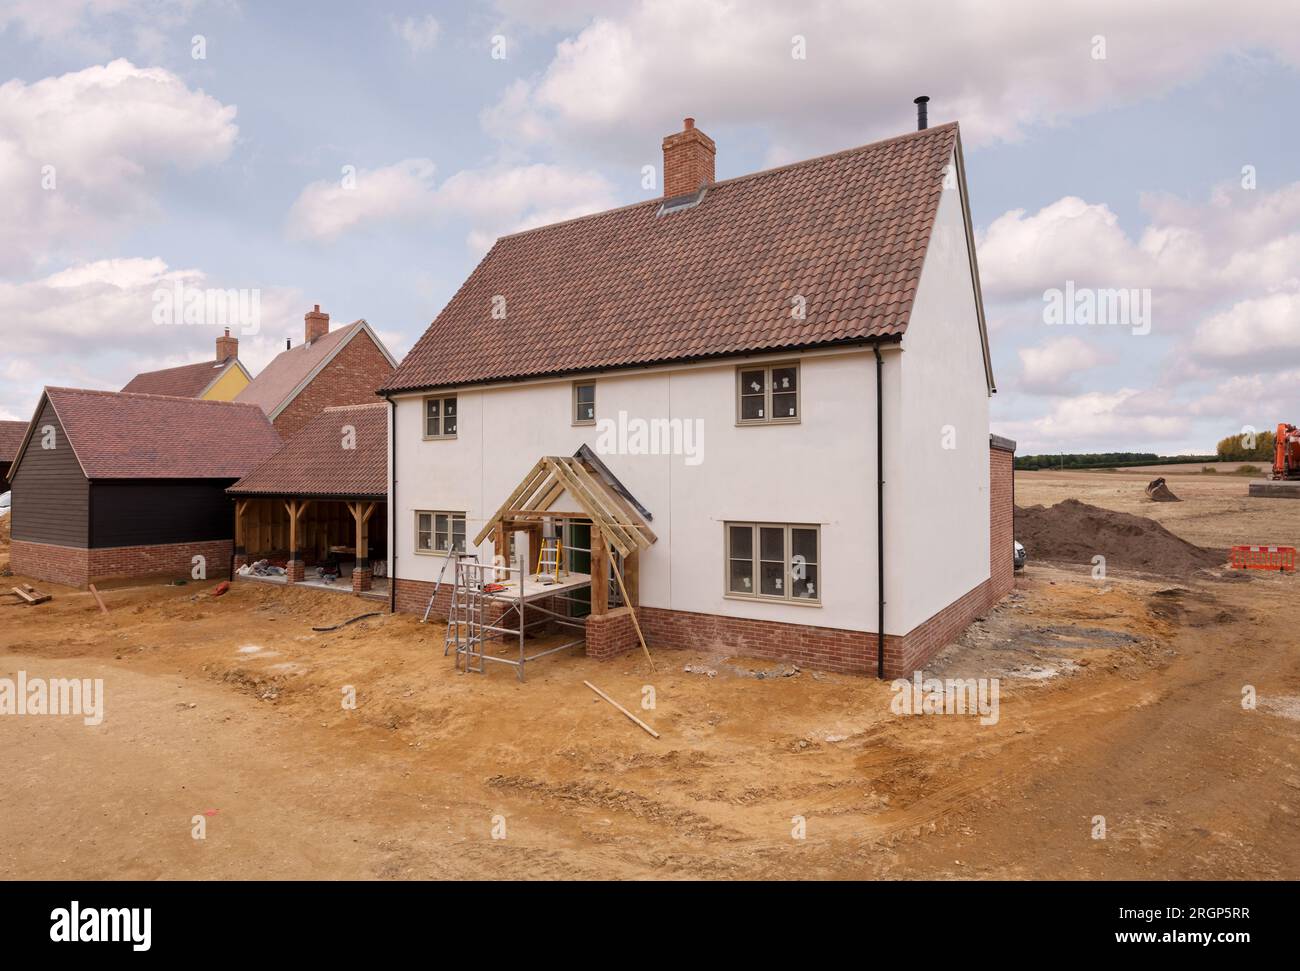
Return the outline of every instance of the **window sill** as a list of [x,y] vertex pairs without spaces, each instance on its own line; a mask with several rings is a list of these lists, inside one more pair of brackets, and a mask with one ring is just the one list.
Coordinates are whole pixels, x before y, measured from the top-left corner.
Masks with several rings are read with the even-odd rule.
[[459,437],[456,435],[452,435],[430,436],[426,435],[422,437],[422,441],[444,441],[455,440]]
[[760,596],[752,596],[734,593],[724,593],[724,599],[748,603],[753,603],[779,605],[794,605],[804,607],[823,607],[821,599],[768,597]]
[[756,426],[761,427],[775,425],[796,425],[801,423],[801,419],[797,416],[792,418],[763,419],[745,420],[738,419],[735,423],[735,427],[751,427]]

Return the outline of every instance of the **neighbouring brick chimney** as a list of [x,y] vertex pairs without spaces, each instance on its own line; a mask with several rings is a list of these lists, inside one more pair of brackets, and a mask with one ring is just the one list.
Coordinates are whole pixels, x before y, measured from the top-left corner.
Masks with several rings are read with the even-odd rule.
[[663,140],[663,177],[665,198],[671,198],[691,193],[714,182],[716,145],[712,139],[697,129],[693,118],[684,118],[684,131],[667,136]]
[[229,328],[226,328],[224,334],[216,339],[216,362],[223,362],[229,359],[238,357],[238,339],[230,336]]
[[315,305],[314,310],[305,314],[305,341],[309,343],[329,333],[329,314],[320,312],[320,305]]

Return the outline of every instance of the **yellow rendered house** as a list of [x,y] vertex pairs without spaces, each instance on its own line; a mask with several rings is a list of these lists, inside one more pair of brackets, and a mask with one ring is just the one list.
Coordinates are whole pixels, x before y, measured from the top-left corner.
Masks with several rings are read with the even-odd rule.
[[138,374],[120,390],[124,392],[184,397],[220,401],[233,401],[253,379],[238,358],[238,339],[230,336],[228,327],[223,336],[217,338],[215,360]]

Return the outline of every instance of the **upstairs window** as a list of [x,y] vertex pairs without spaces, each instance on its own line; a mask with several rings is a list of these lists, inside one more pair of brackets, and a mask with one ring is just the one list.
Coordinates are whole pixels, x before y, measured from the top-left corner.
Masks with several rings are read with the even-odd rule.
[[573,425],[592,425],[596,423],[595,410],[595,382],[576,382],[573,386],[573,404],[574,410]]
[[438,439],[455,438],[457,434],[457,398],[453,396],[425,398],[424,427],[424,439]]
[[796,363],[757,367],[742,367],[737,370],[737,424],[797,423],[800,418],[800,366]]

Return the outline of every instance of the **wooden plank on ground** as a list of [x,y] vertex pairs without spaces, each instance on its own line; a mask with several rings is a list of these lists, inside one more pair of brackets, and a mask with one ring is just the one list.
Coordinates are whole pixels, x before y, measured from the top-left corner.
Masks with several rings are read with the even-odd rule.
[[48,601],[52,599],[51,595],[45,594],[41,594],[29,588],[25,589],[15,586],[12,589],[22,600],[31,605],[39,604]]
[[584,680],[584,684],[603,699],[621,712],[628,718],[657,740],[660,736],[659,733],[637,717],[590,682]]
[[108,614],[109,611],[94,584],[89,584],[89,589],[103,614]]

